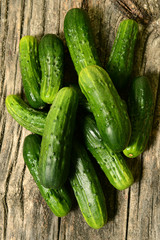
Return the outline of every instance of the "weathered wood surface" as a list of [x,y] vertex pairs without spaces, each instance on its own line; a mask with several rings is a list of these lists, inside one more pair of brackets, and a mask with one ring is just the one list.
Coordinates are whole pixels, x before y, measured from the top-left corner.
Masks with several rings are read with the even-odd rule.
[[[0,147],[1,151],[0,160],[0,239],[5,239],[9,240],[14,239],[33,240],[49,239],[60,240],[81,240],[92,239],[101,240],[156,240],[160,239],[160,193],[159,189],[160,138],[160,98],[159,94],[160,58],[160,0],[138,0],[134,1],[138,7],[136,12],[131,0],[116,1],[104,0],[73,1],[69,0],[1,0],[1,21],[0,58],[1,68],[0,91]],[[60,219],[53,215],[40,195],[38,190],[29,172],[24,163],[22,155],[22,147],[24,138],[29,132],[17,124],[8,114],[5,107],[5,99],[8,94],[20,94],[24,97],[19,66],[18,51],[19,41],[21,37],[28,34],[36,36],[39,38],[46,33],[55,33],[64,39],[63,28],[64,17],[67,11],[73,7],[83,7],[88,11],[92,24],[97,47],[103,64],[107,61],[113,42],[117,28],[121,20],[127,16],[133,16],[132,13],[137,14],[142,22],[147,22],[147,26],[140,25],[140,35],[136,51],[134,75],[145,74],[150,78],[155,95],[156,107],[152,133],[146,151],[138,158],[130,161],[135,177],[135,182],[131,188],[120,192],[117,191],[111,187],[104,176],[102,180],[108,209],[109,221],[102,229],[96,230],[89,228],[85,222],[78,208],[76,202],[70,214],[64,218]],[[123,9],[118,7],[123,6]]]

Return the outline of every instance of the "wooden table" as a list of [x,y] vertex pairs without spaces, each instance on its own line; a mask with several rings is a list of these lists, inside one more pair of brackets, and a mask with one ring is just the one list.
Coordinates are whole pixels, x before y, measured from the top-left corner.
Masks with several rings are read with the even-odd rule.
[[[0,239],[13,240],[39,240],[43,239],[48,240],[117,240],[156,240],[160,239],[160,209],[159,174],[160,170],[159,166],[160,162],[160,102],[159,89],[160,67],[160,0],[134,0],[135,5],[129,0],[118,1],[102,0],[79,0],[75,1],[67,0],[1,0],[1,23],[0,56],[1,64],[0,97],[0,117],[1,121],[0,128],[0,145],[1,149],[0,166]],[[119,23],[125,18],[134,16],[141,21],[139,38],[136,49],[135,60],[133,75],[137,75],[144,74],[149,77],[154,91],[156,107],[152,132],[146,150],[141,156],[134,160],[130,160],[130,164],[135,178],[135,182],[130,188],[123,191],[117,191],[108,183],[106,178],[103,178],[103,185],[108,209],[109,221],[102,229],[98,230],[91,229],[85,222],[75,201],[72,211],[65,217],[61,219],[53,215],[40,195],[39,191],[23,161],[22,150],[23,142],[25,137],[29,132],[17,124],[7,112],[5,105],[5,99],[8,94],[21,94],[22,98],[24,95],[19,65],[19,42],[21,37],[25,35],[33,35],[40,39],[40,37],[47,33],[53,33],[58,34],[64,41],[63,25],[65,13],[72,7],[86,8],[91,20],[97,48],[103,65],[106,63],[112,46]]]

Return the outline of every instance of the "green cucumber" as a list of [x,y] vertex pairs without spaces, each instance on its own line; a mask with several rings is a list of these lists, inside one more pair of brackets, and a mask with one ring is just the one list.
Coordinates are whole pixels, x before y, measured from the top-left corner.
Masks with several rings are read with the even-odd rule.
[[152,89],[149,81],[147,77],[143,76],[139,76],[134,79],[133,80],[131,84],[131,88],[129,92],[128,106],[128,110],[131,122],[132,130],[132,132],[129,144],[123,152],[126,156],[130,158],[134,158],[141,154],[145,149],[148,141],[152,126],[154,113],[154,98]]
[[101,65],[97,52],[94,41],[93,33],[92,32],[89,18],[87,13],[82,9],[77,8],[73,8],[67,12],[64,22],[64,32],[67,45],[69,49],[70,54],[76,70],[78,74],[79,74],[81,70],[85,67],[89,65]]
[[111,52],[106,68],[106,70],[111,78],[116,88],[119,90],[124,89],[122,88],[127,87],[129,78],[132,72],[134,57],[136,41],[138,36],[138,24],[136,21],[129,19],[122,21],[119,26],[113,46]]
[[114,151],[119,152],[125,149],[128,144],[130,137],[131,131],[131,127],[130,122],[126,108],[126,107],[117,92],[109,76],[105,70],[98,66],[88,66],[82,70],[79,76],[79,84],[83,94],[86,96],[92,112],[94,116],[100,133],[105,143]]
[[50,208],[51,210],[56,216],[61,217],[67,215],[71,208],[72,202],[70,195],[66,188],[64,187],[59,190],[48,189],[42,186],[38,175],[38,164],[40,152],[41,142],[41,137],[32,133],[25,138],[23,146],[23,157],[26,164],[31,174],[39,189],[42,196],[45,200],[47,204]]
[[97,161],[103,171],[111,184],[117,189],[120,190],[126,189],[132,185],[134,181],[133,176],[128,166],[127,165],[125,160],[121,153],[116,153],[111,150],[103,141],[97,128],[95,121],[89,116],[85,116],[81,121],[81,130],[83,134],[83,140],[85,145]]
[[59,90],[62,84],[64,67],[64,49],[62,40],[59,38],[54,34],[45,34],[47,35],[43,36],[40,42],[39,47],[39,58],[42,74],[41,84],[40,95],[43,101],[49,104],[52,104],[56,94]]
[[42,185],[48,188],[53,188],[57,189],[61,187],[65,182],[68,176],[69,172],[70,162],[70,158],[72,142],[73,133],[74,129],[77,105],[78,105],[78,97],[77,93],[73,88],[69,87],[64,87],[58,92],[54,100],[46,119],[42,141],[41,148],[39,166],[39,175]]
[[106,207],[105,198],[98,178],[96,174],[95,170],[87,153],[83,146],[78,142],[76,141],[73,145],[73,150],[72,154],[70,182],[76,197],[79,206],[84,218],[89,226],[96,229],[103,227],[107,221],[107,211]]
[[8,95],[6,98],[5,102],[7,109],[10,114],[19,124],[27,129],[32,132],[41,135],[43,135],[43,132],[46,119],[47,113],[37,110],[36,110],[32,108],[22,100],[20,96],[16,95]]
[[[43,112],[39,110],[36,110],[32,108],[22,100],[20,96],[16,95],[8,95],[6,99],[6,106],[8,111],[13,118],[22,126],[33,133],[35,133],[42,136],[43,134],[44,126],[46,121],[47,113],[48,112]],[[85,111],[90,112],[90,107],[84,96],[81,92],[79,88],[74,86],[74,87],[78,94],[80,108],[83,108]]]
[[45,106],[45,104],[42,100],[40,96],[40,85],[41,77],[39,64],[38,55],[38,44],[36,38],[32,36],[25,36],[21,38],[19,46],[19,51],[20,67],[22,78],[23,85],[26,97],[31,107],[36,108],[41,108]]

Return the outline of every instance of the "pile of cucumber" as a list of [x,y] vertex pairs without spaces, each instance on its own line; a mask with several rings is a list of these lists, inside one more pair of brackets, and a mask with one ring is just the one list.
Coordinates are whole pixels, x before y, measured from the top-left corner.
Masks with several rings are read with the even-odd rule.
[[[36,38],[32,36],[25,36],[20,40],[19,51],[21,75],[27,103],[19,95],[9,95],[6,99],[7,110],[16,121],[33,133],[24,138],[23,153],[24,160],[42,195],[53,213],[60,218],[67,215],[72,205],[72,199],[69,187],[71,186],[85,220],[90,227],[97,229],[103,227],[107,221],[107,209],[104,194],[90,155],[94,157],[111,184],[118,190],[122,190],[131,186],[134,181],[133,176],[126,162],[124,155],[130,158],[135,158],[144,151],[151,131],[154,111],[154,99],[149,80],[144,76],[140,76],[130,81],[132,72],[136,40],[138,35],[138,23],[130,19],[121,21],[106,68],[102,68],[95,45],[88,15],[84,10],[76,8],[68,11],[64,21],[64,32],[67,46],[73,63],[78,75],[78,85],[64,86],[63,80],[64,76],[64,46],[62,40],[54,34],[46,34],[38,43]],[[120,96],[120,91],[125,91],[129,97],[127,104]]]

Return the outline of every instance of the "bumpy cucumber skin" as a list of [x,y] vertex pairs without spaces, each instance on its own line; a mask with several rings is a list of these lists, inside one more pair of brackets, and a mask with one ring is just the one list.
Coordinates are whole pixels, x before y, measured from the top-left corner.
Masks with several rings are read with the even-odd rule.
[[64,22],[64,32],[66,40],[67,45],[69,49],[70,54],[76,70],[78,74],[79,74],[81,70],[85,67],[89,65],[97,65],[101,66],[101,65],[97,52],[94,41],[93,34],[91,29],[90,22],[89,18],[87,14],[83,9],[73,8],[67,12]]
[[141,154],[145,149],[148,141],[152,126],[153,119],[154,113],[154,98],[152,89],[149,81],[147,77],[143,76],[140,76],[132,80],[131,88],[129,92],[128,106],[128,110],[131,122],[132,130],[132,132],[129,144],[123,152],[126,156],[130,158],[134,158]]
[[25,138],[23,146],[23,157],[26,164],[29,170],[39,189],[42,196],[45,200],[47,204],[50,208],[51,210],[56,216],[61,217],[66,216],[70,210],[72,205],[72,201],[70,196],[69,193],[65,187],[64,187],[59,190],[48,189],[42,186],[38,175],[38,164],[40,152],[41,141],[41,137],[32,133]]
[[42,38],[39,44],[39,59],[41,67],[42,75],[41,84],[40,95],[43,101],[49,104],[52,104],[56,94],[59,90],[62,84],[64,67],[64,49],[62,40],[59,38],[54,34],[48,34],[43,37]]
[[111,52],[106,68],[106,70],[111,78],[116,88],[119,90],[124,89],[122,88],[127,87],[130,75],[131,75],[133,66],[134,59],[135,47],[138,35],[138,24],[136,21],[129,19],[122,21],[119,26],[113,46]]
[[78,97],[77,93],[73,88],[69,87],[65,87],[60,89],[55,98],[46,119],[42,141],[41,148],[39,166],[39,175],[42,185],[48,188],[53,188],[58,189],[63,185],[67,178],[69,173],[71,148],[74,128],[76,112],[78,103]]
[[106,206],[105,199],[100,183],[93,166],[86,151],[82,145],[76,141],[73,145],[71,168],[70,182],[76,197],[79,206],[84,218],[89,226],[96,229],[103,227],[107,221],[107,211]]
[[[13,118],[22,126],[33,133],[37,134],[42,136],[43,134],[45,124],[47,115],[47,112],[43,112],[39,110],[36,110],[32,108],[22,100],[20,96],[16,95],[8,95],[6,99],[6,106],[8,111]],[[85,111],[90,112],[90,107],[84,96],[81,92],[79,88],[79,91],[76,87],[76,90],[78,94],[79,103],[80,107],[84,109]]]
[[38,54],[38,44],[36,38],[32,36],[25,36],[21,38],[19,46],[19,51],[20,67],[22,78],[23,85],[26,97],[30,105],[34,108],[38,109],[44,107],[45,105],[40,96],[40,80],[41,78],[39,65]]
[[103,140],[113,151],[118,152],[123,151],[128,144],[130,138],[131,130],[131,126],[127,111],[123,101],[122,101],[115,88],[109,76],[105,70],[98,66],[88,66],[82,70],[79,76],[79,84],[83,94],[85,95],[89,103],[92,112],[94,116],[99,130]]
[[97,161],[103,171],[110,182],[116,189],[121,190],[125,189],[129,187],[133,184],[134,180],[133,176],[128,166],[127,165],[125,160],[121,153],[116,153],[111,150],[103,141],[97,128],[96,124],[94,120],[91,116],[88,116],[84,117],[81,123],[81,129],[83,134],[83,138],[85,145]]
[[44,125],[45,125],[47,113],[37,110],[36,110],[32,108],[22,100],[20,96],[16,95],[8,95],[5,102],[7,109],[10,114],[19,124],[27,129],[33,133],[40,134],[38,135],[43,135]]

